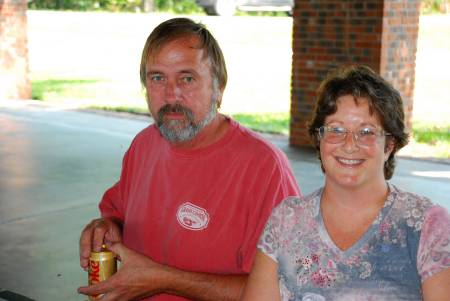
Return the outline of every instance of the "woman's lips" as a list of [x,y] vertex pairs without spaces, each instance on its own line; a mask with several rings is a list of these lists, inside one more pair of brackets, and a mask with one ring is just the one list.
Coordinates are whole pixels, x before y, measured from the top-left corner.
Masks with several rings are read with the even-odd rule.
[[357,166],[363,163],[365,161],[362,159],[350,159],[339,157],[337,157],[336,160],[343,165],[348,166]]

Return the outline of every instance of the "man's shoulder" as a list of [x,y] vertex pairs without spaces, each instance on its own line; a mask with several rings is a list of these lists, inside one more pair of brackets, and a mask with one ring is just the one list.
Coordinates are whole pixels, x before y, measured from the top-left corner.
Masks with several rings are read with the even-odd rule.
[[151,124],[144,128],[136,134],[133,140],[133,142],[137,141],[146,140],[150,138],[157,138],[160,136],[155,124]]
[[247,150],[252,152],[256,152],[255,155],[260,154],[264,154],[270,156],[280,157],[280,154],[283,158],[285,156],[284,152],[276,146],[270,141],[266,138],[260,133],[254,131],[241,124],[236,121],[233,121],[236,125],[234,130],[237,132],[237,140],[243,145],[244,145]]
[[163,145],[161,140],[163,140],[158,130],[154,124],[152,124],[146,127],[136,134],[132,141],[130,146],[129,149],[134,151],[142,149],[147,149],[145,150],[153,149],[155,145],[156,146],[161,146]]

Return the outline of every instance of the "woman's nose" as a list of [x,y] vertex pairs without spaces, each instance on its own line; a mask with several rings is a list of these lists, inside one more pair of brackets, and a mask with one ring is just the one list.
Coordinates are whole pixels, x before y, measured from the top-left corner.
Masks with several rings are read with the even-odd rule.
[[356,151],[359,147],[357,143],[357,137],[354,132],[349,131],[346,135],[343,142],[344,142],[343,147],[346,151],[350,153]]

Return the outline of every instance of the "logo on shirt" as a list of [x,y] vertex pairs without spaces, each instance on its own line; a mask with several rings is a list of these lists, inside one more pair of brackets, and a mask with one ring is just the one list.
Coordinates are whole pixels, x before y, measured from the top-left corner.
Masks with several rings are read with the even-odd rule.
[[206,210],[193,204],[189,202],[187,202],[181,205],[180,205],[177,211],[177,220],[181,226],[187,229],[196,231],[205,229],[207,227],[209,220],[209,215]]

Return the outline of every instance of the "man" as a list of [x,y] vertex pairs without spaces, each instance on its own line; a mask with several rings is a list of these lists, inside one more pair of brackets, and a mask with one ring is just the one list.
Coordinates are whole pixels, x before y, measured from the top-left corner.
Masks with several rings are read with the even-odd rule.
[[185,18],[175,18],[162,23],[150,34],[143,51],[140,71],[142,84],[146,87],[148,105],[155,122],[136,136],[125,156],[119,181],[105,193],[99,206],[102,218],[94,220],[84,228],[80,240],[80,265],[87,270],[90,250],[99,250],[103,242],[121,258],[122,265],[118,272],[108,280],[92,286],[79,288],[80,293],[91,295],[104,294],[101,300],[192,300],[238,300],[250,270],[256,250],[256,244],[263,226],[273,207],[287,197],[299,195],[299,190],[286,157],[283,153],[257,135],[218,111],[227,79],[226,68],[221,50],[211,33],[202,25]]

